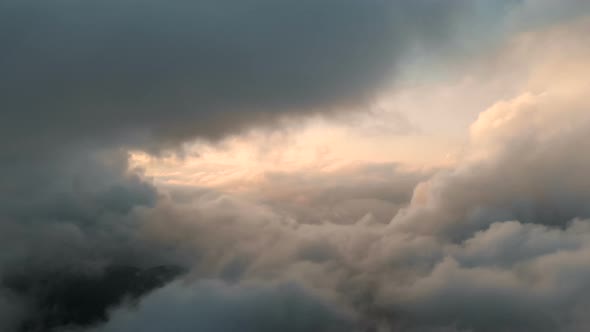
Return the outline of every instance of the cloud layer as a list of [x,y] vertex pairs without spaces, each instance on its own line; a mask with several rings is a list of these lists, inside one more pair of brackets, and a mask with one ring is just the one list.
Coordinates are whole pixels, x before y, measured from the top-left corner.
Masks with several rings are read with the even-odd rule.
[[[0,41],[7,50],[0,60],[3,76],[0,99],[6,113],[1,129],[2,139],[31,147],[98,139],[114,144],[159,147],[178,143],[195,136],[217,138],[252,125],[260,125],[289,114],[328,111],[368,101],[382,83],[389,80],[399,59],[417,43],[437,48],[452,38],[452,29],[469,15],[478,14],[474,6],[428,1],[269,1],[265,0],[237,1],[104,1],[97,3],[81,3],[65,0],[49,3],[37,0],[17,1],[4,1],[0,8],[3,34]],[[2,149],[10,149],[12,145],[4,143]]]
[[[574,24],[526,36],[515,43],[545,47],[550,40],[560,40],[557,48],[570,47],[569,54],[547,50],[541,57],[531,58],[531,74],[518,95],[492,105],[472,124],[469,147],[456,166],[439,172],[415,187],[413,196],[389,223],[378,223],[369,215],[352,223],[339,223],[335,220],[319,220],[315,223],[303,223],[279,205],[222,194],[198,194],[183,203],[161,201],[156,209],[141,209],[141,220],[145,221],[143,231],[157,242],[175,243],[193,269],[188,279],[219,278],[231,283],[293,281],[331,301],[341,310],[356,313],[344,330],[393,331],[584,331],[589,325],[583,313],[588,309],[589,213],[586,203],[590,192],[584,176],[590,162],[584,153],[590,125],[587,96],[588,87],[577,76],[588,70],[588,49],[578,43],[589,26],[586,20]],[[130,315],[132,321],[147,319],[143,311],[124,310],[114,315]],[[325,195],[308,195],[312,207],[314,200],[324,202]],[[271,179],[279,187],[283,179]]]
[[158,189],[136,169],[129,169],[127,150],[177,146],[190,138],[218,138],[289,115],[326,111],[366,101],[382,84],[409,49],[447,50],[457,30],[480,13],[482,2],[392,1],[284,1],[124,2],[81,3],[63,0],[53,3],[8,0],[0,4],[0,37],[8,51],[0,57],[0,67],[9,79],[0,81],[0,103],[5,120],[0,122],[0,275],[0,328],[9,331],[159,331],[163,329],[223,331],[470,331],[474,332],[555,331],[578,332],[588,330],[590,235],[590,184],[585,178],[590,161],[586,154],[590,121],[588,94],[588,21],[583,20],[551,29],[521,35],[500,55],[510,59],[510,65],[524,66],[527,77],[517,94],[491,106],[472,124],[468,149],[454,167],[436,172],[406,172],[391,164],[368,164],[330,172],[277,172],[264,174],[256,190],[231,194],[217,188]]
[[323,332],[340,331],[348,325],[350,319],[345,312],[339,312],[324,301],[291,284],[285,284],[271,287],[258,285],[230,286],[214,281],[202,281],[192,285],[185,285],[178,283],[171,284],[151,294],[142,301],[136,309],[115,311],[107,325],[96,330],[102,332],[147,331],[161,331],[165,330],[188,331],[201,330],[215,332],[225,331],[230,332],[244,331],[248,332],[283,331],[314,331]]

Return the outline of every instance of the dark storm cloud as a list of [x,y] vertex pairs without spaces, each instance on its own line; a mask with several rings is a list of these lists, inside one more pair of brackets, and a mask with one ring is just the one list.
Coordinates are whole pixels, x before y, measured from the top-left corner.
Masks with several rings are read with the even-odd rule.
[[26,271],[26,273],[5,276],[3,282],[4,286],[9,289],[17,300],[19,296],[27,300],[29,308],[18,323],[16,330],[21,331],[48,331],[57,329],[67,326],[81,326],[97,324],[107,320],[108,310],[120,305],[124,302],[136,300],[144,294],[169,282],[182,272],[181,268],[166,266],[158,266],[150,268],[138,268],[134,266],[126,266],[110,265],[99,271],[85,271],[56,269],[52,271]]
[[5,218],[25,220],[33,222],[37,219],[72,220],[86,220],[90,222],[106,212],[127,213],[134,205],[153,205],[158,195],[155,187],[141,179],[139,175],[133,172],[127,172],[127,153],[123,151],[108,151],[102,150],[82,151],[72,150],[67,153],[53,153],[51,157],[35,155],[25,158],[14,158],[1,164],[0,185],[3,189],[0,193],[0,210]]
[[61,326],[87,325],[106,319],[107,309],[118,304],[125,298],[136,298],[174,278],[182,271],[177,262],[168,257],[164,248],[158,248],[143,240],[136,230],[138,225],[127,217],[138,206],[153,206],[159,197],[155,188],[132,171],[127,171],[126,152],[96,151],[82,153],[70,150],[65,159],[57,155],[52,159],[43,158],[15,159],[9,164],[3,164],[0,179],[2,185],[0,211],[0,305],[10,304],[12,309],[3,310],[0,320],[0,327],[7,331],[48,331]]
[[444,46],[452,27],[459,26],[462,18],[477,15],[476,6],[466,2],[349,0],[297,1],[248,0],[164,1],[111,0],[96,2],[70,1],[7,0],[0,3],[0,42],[4,51],[0,57],[0,97],[3,116],[0,126],[2,149],[19,148],[100,138],[115,144],[143,144],[147,138],[155,145],[175,143],[194,136],[219,137],[251,125],[271,121],[278,116],[300,112],[327,111],[335,107],[361,103],[369,98],[384,80],[389,80],[396,63],[407,49],[418,45]]

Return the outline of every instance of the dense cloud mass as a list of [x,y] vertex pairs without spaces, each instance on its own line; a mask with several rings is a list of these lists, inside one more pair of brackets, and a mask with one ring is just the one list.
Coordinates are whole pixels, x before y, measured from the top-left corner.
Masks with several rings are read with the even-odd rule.
[[462,18],[480,14],[476,5],[446,3],[435,1],[356,1],[273,1],[263,0],[241,1],[120,1],[80,2],[65,0],[49,2],[36,0],[18,1],[8,0],[0,3],[0,42],[6,50],[0,59],[3,76],[0,98],[5,115],[0,128],[3,149],[12,148],[15,141],[29,147],[87,139],[115,140],[110,143],[156,147],[167,146],[195,136],[217,138],[248,126],[271,121],[282,115],[326,111],[368,101],[380,84],[389,79],[397,62],[407,50],[419,44],[441,50]]
[[[368,102],[409,53],[418,49],[440,51],[442,58],[476,17],[482,20],[471,36],[520,2],[406,1],[105,1],[94,3],[71,1],[7,0],[0,4],[0,39],[6,52],[0,55],[0,110],[0,331],[54,331],[122,332],[127,331],[314,331],[437,332],[586,331],[590,325],[586,313],[590,308],[590,183],[587,179],[590,124],[588,22],[584,19],[518,35],[504,51],[489,56],[509,59],[504,71],[512,66],[527,67],[519,93],[484,110],[470,128],[469,144],[454,166],[413,172],[391,163],[362,163],[330,172],[271,172],[258,181],[254,190],[227,192],[220,188],[157,187],[137,169],[129,168],[129,148],[157,151],[197,138],[218,139],[251,127],[265,126],[281,117],[338,110]],[[512,17],[524,18],[532,5],[526,2]]]
[[[12,307],[10,311],[3,311],[15,331],[44,331],[65,325],[97,322],[106,318],[106,309],[123,301],[124,297],[136,297],[178,275],[182,269],[165,257],[165,250],[159,250],[141,239],[135,232],[136,227],[127,215],[137,206],[153,206],[159,197],[156,189],[137,175],[127,172],[125,154],[108,152],[100,153],[95,151],[87,155],[70,153],[66,162],[57,158],[40,160],[41,164],[33,164],[26,160],[3,168],[0,224],[0,267],[3,302],[8,301]],[[9,313],[17,311],[19,319],[15,321]]]
[[97,332],[150,331],[176,330],[181,331],[244,331],[248,332],[283,331],[340,331],[349,324],[350,319],[345,312],[340,312],[314,296],[306,293],[295,285],[288,284],[271,287],[263,287],[254,285],[240,286],[229,286],[213,281],[203,281],[192,285],[172,284],[151,294],[143,300],[136,310],[119,310],[113,314],[110,322],[105,326],[97,329]]
[[[548,40],[561,39],[556,48],[569,47],[569,67],[558,66],[563,55],[548,52],[535,60],[531,75],[521,94],[491,106],[472,124],[470,145],[460,163],[451,169],[441,171],[415,187],[412,199],[387,223],[377,222],[370,214],[352,223],[338,223],[343,219],[318,218],[316,223],[302,223],[299,216],[267,200],[263,203],[215,193],[197,194],[183,203],[162,201],[158,208],[140,210],[146,233],[158,241],[179,244],[178,249],[193,268],[189,278],[221,278],[227,282],[292,280],[357,314],[347,330],[422,331],[580,331],[587,329],[588,259],[588,186],[582,176],[590,163],[584,151],[590,126],[586,85],[579,83],[578,75],[587,71],[588,49],[578,44],[589,23],[580,23],[540,35],[525,36],[519,43],[535,42],[542,48]],[[315,200],[329,206],[328,195],[312,195],[321,191],[321,182],[314,181],[313,190],[302,195],[312,207]],[[137,321],[145,314],[140,310],[123,311]],[[280,189],[285,178],[269,177],[268,182]],[[358,191],[350,191],[361,196],[364,188],[357,183]],[[347,199],[347,192],[339,188],[343,202]],[[306,181],[295,181],[304,189]],[[302,193],[295,184],[293,193]]]
[[[51,312],[53,307],[68,308],[57,289],[68,283],[100,283],[115,269],[147,271],[156,266],[176,267],[180,259],[168,255],[168,250],[143,239],[137,228],[143,223],[131,214],[138,207],[153,207],[161,198],[156,188],[128,168],[125,147],[145,148],[173,147],[191,137],[219,138],[248,126],[264,124],[284,115],[330,110],[336,107],[365,102],[392,72],[401,54],[417,39],[428,43],[445,36],[455,10],[449,6],[426,2],[412,3],[382,1],[122,1],[81,2],[73,1],[8,1],[0,3],[0,40],[4,51],[0,57],[0,106],[3,115],[0,124],[0,214],[1,244],[0,267],[5,288],[0,303],[12,303],[15,308],[22,302],[24,325],[3,309],[2,322],[23,330],[48,329],[53,326],[80,323],[67,318],[70,313]],[[121,289],[93,309],[85,323],[102,320],[106,309],[122,300],[128,290]],[[428,18],[427,26],[417,23]]]

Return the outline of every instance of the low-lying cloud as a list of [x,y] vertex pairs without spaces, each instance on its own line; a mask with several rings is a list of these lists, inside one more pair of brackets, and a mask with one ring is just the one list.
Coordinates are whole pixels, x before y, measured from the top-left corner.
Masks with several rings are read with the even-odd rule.
[[137,170],[129,170],[126,148],[176,145],[191,137],[217,138],[278,114],[336,106],[363,99],[381,84],[387,71],[411,40],[437,44],[447,36],[449,20],[464,11],[439,2],[349,1],[319,4],[305,1],[279,3],[260,1],[247,6],[225,2],[182,3],[134,2],[88,4],[60,1],[53,5],[35,1],[9,1],[0,5],[2,32],[8,50],[0,61],[11,80],[0,84],[6,119],[0,126],[3,152],[0,176],[0,328],[9,331],[193,331],[435,331],[584,331],[588,329],[590,236],[589,187],[585,177],[590,161],[586,154],[590,121],[587,84],[579,76],[588,72],[585,21],[525,37],[523,43],[544,46],[553,39],[570,50],[566,55],[551,49],[531,63],[529,79],[520,94],[491,106],[473,123],[468,150],[454,167],[431,174],[399,172],[393,165],[360,167],[323,177],[318,174],[266,174],[259,191],[240,196],[204,187],[184,192],[159,190]]
[[253,332],[278,331],[301,331],[336,332],[348,327],[351,319],[346,312],[342,312],[325,301],[312,294],[308,294],[297,285],[287,284],[272,286],[250,285],[240,285],[230,286],[217,281],[202,281],[191,285],[174,283],[156,291],[145,298],[135,309],[119,309],[113,313],[108,324],[93,331],[102,332],[144,331],[148,332],[169,330],[188,331],[200,330],[213,332],[218,331],[236,332],[241,331]]
[[[541,84],[541,72],[552,73],[555,59],[540,59],[521,94],[491,106],[472,124],[470,145],[460,162],[452,169],[440,171],[417,186],[407,206],[395,214],[390,223],[378,223],[369,217],[346,223],[330,220],[303,224],[279,206],[220,194],[204,194],[180,205],[171,201],[155,209],[141,209],[144,231],[157,242],[175,243],[193,269],[188,279],[219,278],[231,283],[246,280],[270,283],[288,279],[356,314],[347,330],[421,331],[584,331],[588,323],[583,314],[588,307],[588,248],[589,213],[586,202],[589,194],[583,175],[590,162],[584,153],[590,122],[586,97],[587,86],[578,84],[575,77],[587,67],[583,59],[588,49],[576,46],[570,55],[571,70],[561,69],[561,80]],[[547,32],[552,36],[573,31],[568,27]],[[588,23],[574,25],[576,31],[583,32]],[[269,177],[279,184],[285,179]]]
[[[419,43],[427,48],[444,49],[445,41],[453,39],[453,29],[471,15],[480,15],[476,5],[421,1],[273,1],[261,0],[239,1],[104,1],[91,3],[62,0],[49,3],[37,0],[11,1],[0,4],[1,42],[6,51],[0,60],[3,76],[0,99],[6,113],[0,127],[2,142],[11,141],[29,149],[89,141],[146,148],[171,147],[193,137],[220,138],[245,128],[271,122],[282,116],[329,111],[367,103],[383,83],[390,81],[396,66],[407,51]],[[2,149],[11,150],[14,145],[3,143]]]

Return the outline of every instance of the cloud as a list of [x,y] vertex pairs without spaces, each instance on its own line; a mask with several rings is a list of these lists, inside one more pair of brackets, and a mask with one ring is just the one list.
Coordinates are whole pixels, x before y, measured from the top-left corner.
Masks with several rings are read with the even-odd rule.
[[[574,221],[564,229],[512,221],[498,222],[472,235],[462,243],[456,244],[434,237],[389,232],[386,225],[366,223],[362,220],[352,225],[321,224],[303,225],[286,221],[278,215],[267,214],[266,219],[254,216],[249,224],[239,215],[245,215],[245,210],[238,210],[224,202],[222,211],[236,211],[234,217],[222,216],[216,218],[210,213],[222,210],[212,205],[196,207],[187,213],[163,218],[142,218],[162,225],[151,234],[174,243],[193,244],[185,251],[199,254],[191,278],[221,278],[229,281],[250,280],[269,282],[280,280],[294,281],[357,312],[355,325],[371,327],[379,323],[388,331],[426,331],[452,327],[462,331],[551,331],[558,328],[565,330],[581,322],[577,312],[587,307],[587,270],[589,222],[585,220]],[[195,211],[208,211],[207,215],[195,215]],[[164,220],[182,221],[179,226]],[[201,320],[196,319],[192,324],[199,324]]]
[[13,296],[2,291],[0,294],[0,329],[7,331],[14,331],[20,322],[23,318],[23,314],[25,310],[19,300]]
[[[286,115],[332,110],[367,101],[391,75],[403,55],[417,43],[444,49],[445,41],[453,38],[452,32],[468,17],[482,14],[475,5],[432,1],[287,1],[254,0],[250,1],[102,1],[98,3],[83,3],[64,0],[52,2],[28,0],[3,2],[0,17],[3,47],[10,51],[3,54],[0,64],[3,74],[0,99],[6,113],[0,127],[2,134],[3,150],[13,150],[14,145],[30,148],[50,145],[100,141],[112,145],[126,144],[139,147],[170,146],[194,137],[219,138],[249,126],[265,123]],[[495,15],[502,16],[503,12],[495,10]]]
[[121,308],[113,313],[109,322],[104,326],[91,331],[102,332],[147,331],[145,332],[166,330],[183,331],[242,331],[246,332],[283,331],[316,331],[320,332],[341,331],[351,327],[350,319],[346,313],[295,285],[285,284],[274,286],[248,285],[238,285],[232,286],[216,281],[201,281],[191,285],[173,283],[149,295],[135,308]]
[[[489,107],[473,125],[469,150],[453,169],[441,171],[416,186],[409,203],[409,189],[425,175],[366,167],[329,175],[276,173],[268,175],[268,191],[247,197],[203,188],[191,193],[165,195],[135,170],[129,170],[125,149],[175,145],[193,137],[217,138],[278,116],[333,108],[367,98],[389,74],[388,70],[417,39],[426,45],[443,45],[451,26],[470,10],[437,2],[340,1],[336,2],[254,2],[247,4],[220,2],[104,2],[93,4],[64,1],[49,4],[32,0],[3,2],[0,6],[0,32],[8,51],[0,60],[5,77],[0,94],[7,121],[1,121],[0,212],[0,309],[10,305],[13,312],[1,310],[0,327],[20,331],[44,329],[95,329],[107,332],[175,326],[184,329],[330,331],[352,329],[374,331],[578,331],[587,330],[588,286],[588,184],[584,177],[590,161],[584,154],[590,122],[587,87],[580,75],[587,72],[586,21],[522,37],[520,51],[532,44],[543,50],[551,39],[561,42],[533,62],[525,51],[520,63],[532,72],[520,94]],[[111,291],[106,302],[85,301],[93,307],[88,320],[70,319],[81,308],[60,291],[82,284],[86,289]],[[146,271],[180,271],[182,266],[189,270],[182,281],[157,289],[177,276],[176,272],[161,279]],[[386,213],[365,214],[390,207],[392,215],[404,203],[409,204],[386,223]],[[307,201],[301,210],[286,197],[303,196]],[[338,205],[351,213],[326,214],[326,210]],[[136,305],[120,305],[129,296]],[[107,320],[104,326],[87,326]]]
[[519,94],[512,98],[498,102],[480,114],[470,129],[470,144],[461,163],[452,170],[442,172],[416,187],[412,205],[396,216],[393,222],[397,227],[412,229],[417,232],[446,235],[453,238],[462,238],[499,220],[516,220],[547,225],[562,226],[575,217],[588,217],[590,212],[587,208],[588,185],[583,176],[590,161],[585,154],[578,152],[587,148],[587,133],[590,128],[589,105],[586,96],[588,87],[578,80],[578,74],[588,72],[587,56],[590,49],[584,46],[576,46],[576,37],[588,28],[588,21],[584,20],[565,27],[550,30],[545,34],[524,36],[519,42],[545,49],[549,40],[560,40],[556,48],[569,47],[572,51],[565,55],[550,48],[540,56],[532,57],[532,72]]
[[435,326],[454,325],[466,330],[481,331],[552,331],[556,330],[573,331],[578,319],[577,311],[588,306],[585,295],[588,290],[586,261],[588,257],[588,221],[576,221],[564,230],[559,230],[537,225],[527,225],[517,222],[508,221],[493,224],[489,229],[479,232],[459,247],[448,248],[447,255],[426,276],[415,279],[409,287],[389,286],[383,297],[388,304],[417,320],[412,323],[419,326]]
[[45,331],[62,326],[95,323],[106,318],[106,309],[119,303],[126,296],[137,297],[177,276],[181,271],[176,261],[167,256],[166,250],[143,240],[137,232],[137,225],[127,217],[137,206],[153,206],[159,195],[154,187],[132,171],[127,171],[126,154],[94,151],[80,154],[69,153],[66,159],[40,159],[40,164],[19,160],[3,165],[4,174],[0,177],[4,190],[1,195],[0,212],[0,302],[10,304],[11,309],[2,310],[0,325],[7,331]]
[[155,288],[161,287],[182,273],[180,268],[168,266],[159,266],[145,269],[132,266],[124,266],[110,265],[103,269],[84,269],[79,265],[64,269],[55,269],[51,271],[28,270],[20,274],[13,272],[3,277],[3,286],[9,290],[17,301],[21,300],[26,303],[28,307],[11,330],[24,331],[42,331],[55,330],[64,327],[82,326],[100,323],[107,319],[107,310],[120,304],[125,300],[135,300]]
[[[577,36],[587,31],[587,21],[539,33],[533,40],[569,36],[569,40],[559,39],[561,44],[573,46],[565,64],[562,53],[532,59],[531,74],[518,95],[496,103],[483,112],[472,126],[469,147],[456,166],[437,173],[416,187],[411,202],[387,224],[375,222],[369,218],[360,218],[355,222],[341,223],[331,220],[315,223],[304,223],[271,203],[225,194],[199,194],[186,202],[160,201],[160,206],[139,209],[145,232],[155,242],[173,243],[193,268],[189,279],[215,278],[233,282],[241,281],[272,282],[289,280],[356,313],[354,326],[366,330],[423,332],[428,331],[584,331],[589,325],[583,313],[588,309],[589,212],[586,204],[590,187],[584,177],[590,161],[584,153],[590,126],[586,86],[577,76],[587,70],[587,48],[577,42]],[[338,187],[337,192],[346,197],[346,191]],[[529,36],[519,41],[527,44]]]

